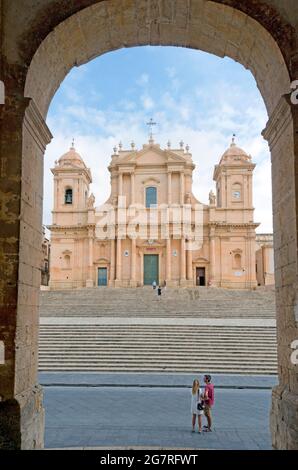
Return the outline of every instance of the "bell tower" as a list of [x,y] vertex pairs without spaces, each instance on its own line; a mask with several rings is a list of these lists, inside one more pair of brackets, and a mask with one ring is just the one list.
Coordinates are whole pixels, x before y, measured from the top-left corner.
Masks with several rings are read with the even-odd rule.
[[89,189],[92,178],[90,170],[86,166],[81,156],[76,151],[73,142],[70,150],[66,153],[56,162],[56,166],[51,170],[54,176],[54,207],[52,212],[53,216],[53,225],[75,225],[87,223],[87,216]]
[[251,156],[249,155],[235,144],[235,137],[233,137],[232,142],[230,146],[223,155],[219,164],[215,166],[214,174],[213,178],[216,183],[217,207],[219,209],[253,209],[252,186],[253,171],[256,165],[251,160]]

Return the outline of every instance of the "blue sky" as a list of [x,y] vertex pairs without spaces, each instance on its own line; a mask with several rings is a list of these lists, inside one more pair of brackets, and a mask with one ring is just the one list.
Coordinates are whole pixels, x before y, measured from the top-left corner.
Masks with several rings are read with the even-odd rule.
[[45,158],[45,190],[44,223],[51,223],[53,184],[50,168],[54,166],[54,161],[67,151],[74,136],[76,148],[92,171],[93,179],[92,190],[96,197],[96,204],[100,205],[108,198],[110,189],[109,173],[107,169],[114,146],[122,141],[124,147],[129,149],[132,139],[139,149],[148,139],[147,123],[151,117],[159,124],[154,128],[155,140],[164,148],[168,140],[177,148],[181,140],[190,145],[196,167],[194,172],[193,193],[202,202],[207,204],[209,191],[215,187],[212,177],[214,166],[231,142],[232,134],[237,133],[236,143],[253,156],[253,160],[257,165],[254,176],[254,190],[255,220],[262,223],[258,232],[272,232],[271,199],[271,167],[268,146],[260,134],[267,122],[267,113],[253,76],[239,64],[227,58],[223,59],[203,52],[181,48],[148,46],[120,50],[106,54],[81,67],[72,69],[53,98],[49,111],[47,121],[54,138],[48,147]]

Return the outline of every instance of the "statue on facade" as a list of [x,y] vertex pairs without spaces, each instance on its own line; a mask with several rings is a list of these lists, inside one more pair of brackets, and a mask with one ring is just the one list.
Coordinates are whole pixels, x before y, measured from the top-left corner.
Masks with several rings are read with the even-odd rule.
[[93,209],[95,201],[95,197],[93,193],[92,192],[90,196],[89,196],[87,204],[88,208],[89,209]]
[[216,201],[216,197],[212,190],[209,193],[209,204],[213,206],[215,205]]
[[186,193],[185,199],[185,203],[187,204],[191,204],[191,195],[190,193]]

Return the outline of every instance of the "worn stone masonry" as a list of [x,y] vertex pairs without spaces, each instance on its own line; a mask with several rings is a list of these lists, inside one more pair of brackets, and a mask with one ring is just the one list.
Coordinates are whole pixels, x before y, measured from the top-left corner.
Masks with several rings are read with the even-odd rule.
[[291,363],[291,341],[298,339],[297,288],[298,109],[289,99],[291,82],[298,78],[298,50],[297,39],[298,3],[290,0],[107,0],[103,1],[81,0],[74,2],[53,0],[12,2],[8,0],[0,0],[0,77],[6,89],[5,104],[0,106],[0,339],[4,344],[4,364],[0,364],[0,448],[41,448],[43,444],[43,422],[42,393],[37,383],[38,304],[38,287],[40,276],[42,225],[42,171],[44,150],[51,137],[45,123],[47,109],[55,92],[70,69],[106,52],[123,47],[142,45],[175,45],[208,51],[221,57],[228,56],[238,61],[253,73],[267,108],[269,120],[264,136],[269,142],[272,159],[273,198],[277,300],[279,385],[273,392],[271,427],[274,448],[298,449],[298,391],[297,366]]

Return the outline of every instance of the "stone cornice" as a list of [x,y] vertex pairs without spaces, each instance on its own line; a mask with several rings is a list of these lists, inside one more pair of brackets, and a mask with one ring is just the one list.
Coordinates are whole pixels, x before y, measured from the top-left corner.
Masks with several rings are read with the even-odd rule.
[[[210,206],[209,204],[208,208],[214,210],[212,211],[221,212],[232,212],[241,210],[242,211],[255,211],[255,208],[253,207],[222,207]],[[240,202],[235,201],[236,204],[242,204],[241,200]]]
[[33,99],[30,99],[30,103],[25,112],[24,123],[25,127],[40,148],[43,153],[44,153],[46,147],[51,141],[53,137],[48,127],[35,103]]
[[69,174],[70,177],[77,177],[81,175],[85,176],[90,185],[91,182],[92,184],[92,176],[91,171],[89,168],[69,167],[63,167],[57,166],[53,168],[52,167],[51,171],[53,175],[57,178],[62,174],[64,175],[63,180],[65,178],[65,174]]
[[221,165],[217,165],[218,169],[219,169],[222,171],[235,169],[235,170],[239,171],[239,169],[250,170],[252,171],[256,166],[256,164],[254,163],[244,162],[240,162],[238,163],[225,163]]
[[189,171],[193,171],[196,167],[194,163],[190,162],[185,162],[179,161],[175,162],[173,161],[158,164],[154,163],[145,163],[140,165],[133,163],[130,164],[126,163],[115,165],[109,165],[108,169],[114,178],[120,174],[128,174],[132,173],[139,174],[145,169],[160,168],[164,168],[166,172],[176,172],[188,170]]
[[215,182],[219,176],[226,171],[237,170],[238,173],[240,169],[252,172],[256,166],[256,164],[251,162],[240,162],[238,163],[232,163],[216,164],[214,168],[213,179]]
[[209,227],[212,228],[222,227],[223,228],[251,228],[255,229],[261,224],[257,223],[236,223],[218,222],[209,222]]
[[269,119],[265,128],[262,132],[264,139],[268,141],[271,150],[272,150],[287,126],[290,124],[292,117],[291,110],[291,106],[288,99],[287,95],[283,95],[280,99],[276,107],[272,113]]
[[81,231],[85,230],[85,231],[92,226],[93,227],[95,227],[95,224],[91,225],[67,225],[63,226],[59,225],[60,226],[54,225],[47,225],[46,228],[53,232],[54,231],[72,230],[73,231]]
[[52,210],[51,213],[54,214],[83,214],[87,215],[87,214],[90,209],[67,210],[67,208],[62,208],[59,210]]

